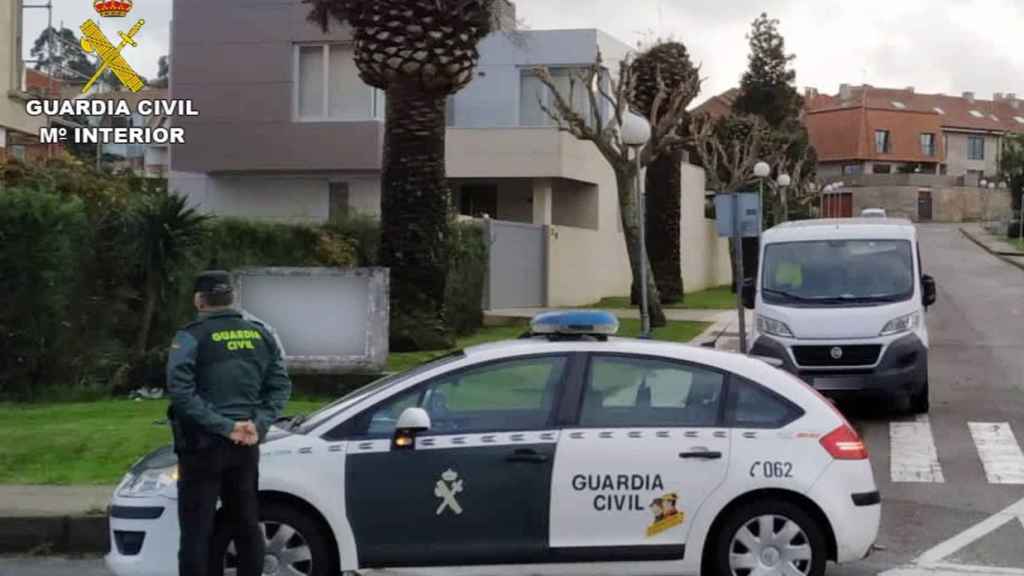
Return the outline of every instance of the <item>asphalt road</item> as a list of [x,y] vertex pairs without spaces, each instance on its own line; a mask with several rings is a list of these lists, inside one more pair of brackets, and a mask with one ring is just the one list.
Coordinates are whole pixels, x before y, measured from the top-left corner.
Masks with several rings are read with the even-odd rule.
[[[983,575],[1024,576],[1024,466],[1019,459],[1024,440],[1024,272],[989,255],[963,237],[954,225],[921,226],[924,270],[936,278],[939,301],[929,312],[927,320],[931,336],[930,372],[932,411],[924,422],[877,404],[851,404],[841,406],[867,441],[883,501],[883,520],[878,549],[867,560],[850,566],[829,568],[828,576],[979,576]],[[100,560],[28,559],[0,559],[0,576],[108,576]],[[892,439],[893,430],[902,430],[901,441]]]

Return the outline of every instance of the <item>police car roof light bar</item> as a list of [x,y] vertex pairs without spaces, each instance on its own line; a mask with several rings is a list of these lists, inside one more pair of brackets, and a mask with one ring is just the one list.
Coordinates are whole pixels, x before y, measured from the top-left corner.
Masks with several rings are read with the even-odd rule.
[[543,313],[536,316],[530,321],[530,333],[535,336],[545,335],[550,337],[567,336],[595,336],[603,339],[616,334],[619,328],[619,322],[617,317],[609,312],[596,310],[577,310],[573,311],[562,311]]

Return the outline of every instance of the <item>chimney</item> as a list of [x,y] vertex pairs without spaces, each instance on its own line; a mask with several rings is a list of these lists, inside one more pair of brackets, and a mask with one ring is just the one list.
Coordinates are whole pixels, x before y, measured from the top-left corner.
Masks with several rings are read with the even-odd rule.
[[965,91],[962,95],[963,98],[972,103],[974,102],[975,94],[974,92],[969,91]]
[[840,85],[839,90],[839,95],[841,100],[849,100],[852,96],[852,89],[850,85],[845,83]]
[[915,92],[915,87],[913,86],[909,86],[905,88],[905,91],[911,94],[914,94]]
[[812,99],[818,96],[818,90],[814,87],[805,87],[804,92],[804,97],[807,99]]
[[995,92],[993,95],[993,100],[994,102],[998,102],[1003,100],[1003,93],[999,92]]
[[1006,99],[1009,103],[1012,108],[1016,109],[1020,109],[1021,101],[1017,99],[1016,93],[1009,93],[1006,95]]

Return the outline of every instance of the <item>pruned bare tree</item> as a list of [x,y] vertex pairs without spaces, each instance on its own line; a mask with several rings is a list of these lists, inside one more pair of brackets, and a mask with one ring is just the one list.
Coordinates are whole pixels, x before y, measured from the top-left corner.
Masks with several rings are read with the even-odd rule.
[[[619,63],[618,80],[612,78],[599,53],[594,63],[571,74],[568,93],[558,87],[547,67],[535,67],[535,72],[552,97],[550,107],[541,100],[540,107],[559,129],[582,141],[592,142],[609,164],[615,174],[622,223],[634,284],[641,287],[642,266],[647,268],[647,290],[652,326],[665,326],[666,320],[649,261],[642,258],[640,235],[640,216],[637,204],[637,171],[636,156],[623,141],[620,128],[627,113],[632,113],[631,104],[636,87],[636,78],[628,58]],[[640,165],[647,167],[663,154],[690,141],[683,120],[689,105],[699,92],[701,81],[698,73],[689,81],[670,88],[664,78],[657,74],[657,89],[648,118],[652,128],[650,141],[639,151]],[[585,96],[586,106],[574,106],[581,92]]]

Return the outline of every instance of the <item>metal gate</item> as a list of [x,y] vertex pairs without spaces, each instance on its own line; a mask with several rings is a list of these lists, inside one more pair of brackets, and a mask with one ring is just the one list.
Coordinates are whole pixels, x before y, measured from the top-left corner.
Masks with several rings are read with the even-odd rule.
[[544,307],[547,300],[547,226],[513,222],[489,220],[487,226],[490,241],[488,281],[485,295],[484,308],[489,310],[511,308]]
[[918,220],[923,222],[932,221],[932,195],[930,190],[918,190]]

